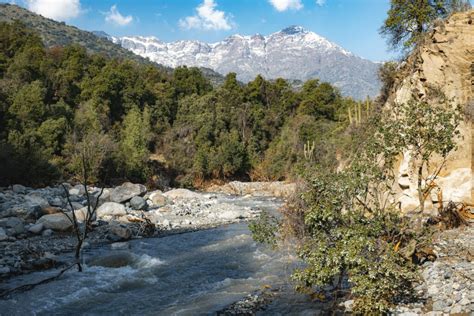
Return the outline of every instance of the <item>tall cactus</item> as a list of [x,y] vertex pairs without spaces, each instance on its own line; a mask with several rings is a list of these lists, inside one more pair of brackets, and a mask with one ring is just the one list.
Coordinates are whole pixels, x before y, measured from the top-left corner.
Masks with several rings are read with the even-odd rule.
[[313,160],[313,158],[315,147],[315,143],[313,140],[312,145],[308,140],[305,145],[304,143],[304,156],[306,160],[311,161]]

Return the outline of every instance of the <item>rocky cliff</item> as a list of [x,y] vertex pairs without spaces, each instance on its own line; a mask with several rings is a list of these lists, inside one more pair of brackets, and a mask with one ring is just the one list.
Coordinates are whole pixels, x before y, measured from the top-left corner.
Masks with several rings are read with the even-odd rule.
[[[473,195],[472,174],[474,161],[472,124],[474,105],[474,11],[459,13],[453,15],[443,23],[438,23],[427,37],[422,45],[401,65],[396,79],[385,105],[388,109],[395,103],[405,103],[412,98],[432,104],[436,102],[436,96],[431,92],[435,91],[442,93],[455,104],[461,105],[465,115],[460,127],[462,137],[458,142],[458,149],[450,155],[446,165],[436,182],[438,187],[432,191],[431,197],[426,205],[427,211],[433,211],[442,203],[446,203],[450,201],[462,202],[469,206],[473,204]],[[398,170],[399,199],[403,211],[411,211],[415,209],[418,203],[414,171],[412,167],[410,153],[406,152],[400,160]]]

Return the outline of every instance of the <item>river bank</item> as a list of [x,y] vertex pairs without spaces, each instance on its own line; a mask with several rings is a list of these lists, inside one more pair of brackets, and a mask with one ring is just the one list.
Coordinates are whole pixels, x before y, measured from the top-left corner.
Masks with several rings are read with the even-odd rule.
[[[164,192],[158,190],[149,192],[142,184],[123,183],[120,187],[106,188],[100,197],[96,217],[92,224],[94,228],[90,234],[85,246],[105,244],[147,237],[156,237],[211,228],[228,224],[251,220],[259,215],[260,210],[251,206],[238,207],[218,197],[229,196],[229,192],[213,193],[201,193],[183,189],[174,189]],[[62,263],[57,261],[58,254],[74,250],[76,242],[75,237],[72,232],[72,223],[64,213],[70,213],[72,206],[77,217],[83,220],[87,211],[87,200],[84,187],[80,185],[73,186],[66,184],[67,194],[62,186],[35,189],[17,185],[7,188],[0,189],[0,280],[23,273],[56,267]],[[101,189],[94,187],[88,187],[88,192],[95,203]],[[265,193],[262,189],[251,196],[271,196],[271,191]],[[269,183],[272,190],[279,185]],[[71,205],[66,198],[68,193]]]

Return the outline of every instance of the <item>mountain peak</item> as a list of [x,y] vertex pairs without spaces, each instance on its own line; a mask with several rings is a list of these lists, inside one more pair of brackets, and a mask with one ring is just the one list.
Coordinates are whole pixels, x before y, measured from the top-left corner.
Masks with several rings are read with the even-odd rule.
[[280,33],[282,33],[288,35],[294,35],[302,33],[306,33],[307,32],[302,26],[292,25],[280,31]]

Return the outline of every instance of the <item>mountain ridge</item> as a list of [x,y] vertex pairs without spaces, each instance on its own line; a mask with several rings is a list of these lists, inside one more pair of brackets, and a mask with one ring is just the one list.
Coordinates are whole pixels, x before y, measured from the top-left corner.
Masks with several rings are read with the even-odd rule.
[[232,72],[236,72],[240,81],[248,82],[260,74],[269,79],[283,78],[291,80],[299,80],[318,79],[329,82],[341,89],[342,93],[361,100],[367,96],[375,97],[379,92],[380,86],[377,75],[379,64],[357,56],[314,32],[309,31],[300,26],[293,25],[274,33],[265,36],[260,34],[248,35],[235,34],[215,43],[208,43],[195,40],[180,40],[172,42],[165,42],[153,36],[133,36],[111,37],[113,42],[141,56],[169,67],[175,67],[183,65],[209,68],[223,75]]

